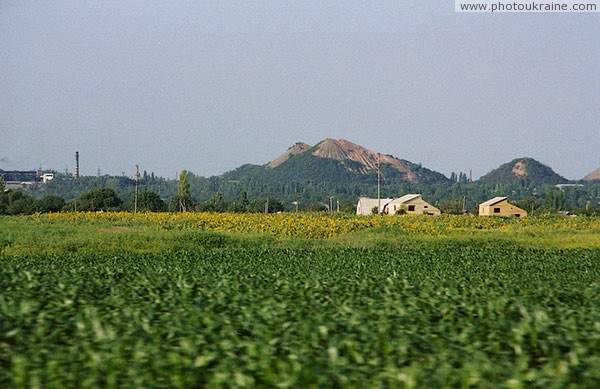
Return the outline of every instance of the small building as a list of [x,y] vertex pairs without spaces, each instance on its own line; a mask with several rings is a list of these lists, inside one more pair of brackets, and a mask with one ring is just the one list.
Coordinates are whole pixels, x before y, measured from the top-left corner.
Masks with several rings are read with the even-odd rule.
[[53,180],[54,178],[54,174],[52,173],[42,173],[40,177],[41,177],[43,183],[47,183]]
[[508,202],[507,197],[496,197],[480,204],[479,205],[479,216],[508,216],[523,217],[527,216],[527,211],[524,210]]
[[26,181],[6,181],[5,184],[5,190],[23,190],[33,186],[35,184],[34,182]]
[[422,199],[422,195],[418,194],[408,194],[388,202],[385,207],[383,213],[394,214],[403,211],[408,214],[415,214],[419,215],[423,214],[432,215],[440,215],[442,211]]
[[372,215],[374,208],[376,211],[379,206],[379,213],[382,213],[387,203],[393,200],[389,198],[376,199],[361,197],[358,202],[356,212],[357,215]]
[[559,184],[553,185],[557,188],[561,190],[566,189],[564,188],[582,187],[585,185],[581,184],[572,184],[568,183],[566,184]]
[[391,214],[395,214],[404,210],[405,213],[410,214],[420,214],[438,215],[440,214],[440,210],[423,200],[420,194],[410,194],[394,199],[389,198],[375,199],[363,197],[358,200],[356,215],[371,215],[377,210],[380,203],[379,213]]

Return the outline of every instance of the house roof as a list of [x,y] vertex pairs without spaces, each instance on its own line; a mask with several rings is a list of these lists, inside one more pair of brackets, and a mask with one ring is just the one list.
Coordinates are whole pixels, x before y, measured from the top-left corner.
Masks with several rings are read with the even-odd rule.
[[422,196],[419,194],[408,194],[393,200],[393,203],[397,204],[401,204],[409,202]]
[[[378,206],[378,204],[379,200],[375,198],[375,199],[363,197],[359,198],[359,203],[362,209],[371,209]],[[381,205],[382,209],[388,203],[394,199],[388,198],[381,198]]]
[[480,204],[482,206],[491,206],[505,200],[507,200],[507,197],[497,197],[493,198]]

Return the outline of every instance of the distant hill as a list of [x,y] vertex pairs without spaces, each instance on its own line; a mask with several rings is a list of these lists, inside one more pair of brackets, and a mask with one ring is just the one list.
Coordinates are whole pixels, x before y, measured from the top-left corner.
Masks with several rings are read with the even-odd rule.
[[302,142],[298,142],[289,148],[282,154],[278,157],[266,165],[269,168],[274,168],[280,165],[288,160],[291,156],[303,153],[312,147],[308,144]]
[[480,178],[480,182],[492,184],[505,184],[517,182],[521,182],[526,185],[534,185],[567,183],[569,180],[553,171],[550,167],[539,162],[532,158],[518,158],[502,165],[498,168],[493,170]]
[[597,169],[596,169],[584,177],[583,180],[589,181],[600,180],[600,168],[599,168]]
[[[329,138],[312,147],[305,143],[297,143],[277,158],[265,165],[273,177],[282,181],[300,181],[309,180],[321,182],[325,181],[336,182],[373,182],[377,177],[377,166],[379,161],[383,183],[408,182],[419,184],[423,183],[427,184],[450,181],[443,174],[430,170],[412,162],[396,158],[390,155],[381,154],[344,139],[337,140]],[[248,166],[244,169],[248,171]]]
[[[216,208],[223,200],[236,209],[244,200],[253,210],[263,210],[267,198],[281,202],[286,210],[293,210],[299,204],[300,209],[317,210],[330,206],[332,200],[338,202],[350,212],[355,208],[358,197],[376,197],[378,193],[377,177],[378,163],[380,163],[381,179],[380,193],[382,197],[397,197],[409,193],[420,193],[429,202],[446,210],[461,212],[464,205],[471,212],[477,212],[477,204],[496,196],[510,196],[512,201],[535,201],[537,206],[545,209],[580,210],[583,198],[592,198],[590,212],[600,214],[598,191],[600,180],[596,179],[599,169],[585,177],[590,180],[574,190],[564,190],[560,203],[556,197],[551,205],[545,199],[551,198],[556,190],[551,185],[570,182],[550,168],[530,158],[516,159],[492,171],[474,182],[469,182],[464,174],[457,181],[417,164],[385,154],[380,155],[374,151],[343,139],[326,139],[313,146],[305,143],[296,143],[270,162],[262,165],[246,164],[218,176],[204,177],[187,172],[193,199],[203,206]],[[37,198],[47,195],[58,195],[71,202],[93,188],[109,188],[114,190],[125,203],[133,204],[136,183],[133,178],[122,176],[83,176],[75,180],[70,174],[55,173],[55,179],[46,184],[33,185],[20,190]],[[158,194],[165,201],[169,202],[177,195],[178,181],[144,173],[139,182],[139,192],[150,191]]]

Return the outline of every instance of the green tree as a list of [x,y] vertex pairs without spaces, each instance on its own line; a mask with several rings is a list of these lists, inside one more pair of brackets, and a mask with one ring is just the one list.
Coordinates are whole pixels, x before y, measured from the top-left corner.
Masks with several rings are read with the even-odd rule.
[[563,207],[563,191],[561,190],[560,189],[555,197],[555,201],[554,208],[557,210],[561,210]]
[[239,198],[238,211],[241,212],[247,212],[250,203],[248,197],[248,195],[246,191],[242,191],[240,194]]
[[312,202],[314,203],[310,203],[306,208],[307,211],[314,212],[324,212],[328,210],[327,204],[326,206],[325,204],[318,202]]
[[447,200],[441,203],[439,207],[442,213],[452,214],[459,215],[464,213],[463,210],[463,199],[458,199],[460,200]]
[[5,184],[4,179],[1,175],[0,178],[0,194],[4,193],[5,189]]
[[19,191],[9,191],[5,193],[6,197],[6,214],[12,215],[27,214],[33,214],[36,210],[35,205],[36,202],[32,196],[25,195]]
[[64,199],[60,196],[56,195],[46,195],[37,201],[36,208],[38,212],[48,213],[49,212],[60,212],[66,204]]
[[265,212],[265,208],[267,208],[268,213],[284,212],[284,208],[283,204],[279,199],[272,197],[268,197],[266,198],[258,198],[253,201],[249,206],[250,213],[251,212],[261,213]]
[[341,212],[349,214],[356,214],[357,204],[352,202],[346,202],[342,204],[341,209],[340,207]]
[[[9,201],[8,193],[3,190],[1,191],[0,192],[0,215],[5,214],[7,213],[7,209]],[[0,179],[2,178],[0,175]]]
[[142,211],[157,212],[163,212],[167,210],[167,205],[160,197],[157,193],[150,191],[144,191],[139,194],[138,199],[138,210]]
[[546,196],[543,205],[544,209],[548,211],[550,210],[554,210],[554,205],[555,201],[554,197],[554,193],[552,190],[548,192],[547,191]]
[[106,211],[119,210],[119,208],[123,203],[114,190],[109,188],[103,188],[99,189],[93,189],[81,196],[78,201],[78,210],[85,211]]
[[521,208],[527,211],[529,215],[529,216],[533,216],[535,211],[539,208],[539,206],[536,201],[535,199],[523,199],[525,200],[516,201],[515,204],[516,206]]
[[177,208],[179,212],[186,212],[191,209],[193,205],[193,201],[191,195],[191,190],[190,185],[188,181],[188,173],[186,170],[182,170],[180,174],[177,195],[176,200],[177,204]]
[[226,211],[227,207],[227,203],[225,202],[223,198],[223,194],[221,192],[217,192],[205,205],[203,208],[207,211],[212,212],[222,212]]

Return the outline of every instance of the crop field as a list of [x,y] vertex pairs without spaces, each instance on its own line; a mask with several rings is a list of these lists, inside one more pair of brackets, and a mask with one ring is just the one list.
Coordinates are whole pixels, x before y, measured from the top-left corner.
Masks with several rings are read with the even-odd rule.
[[0,387],[30,388],[109,387],[408,387],[598,387],[600,380],[600,222],[599,218],[561,218],[497,219],[469,217],[359,217],[318,215],[146,214],[63,214],[0,218]]

